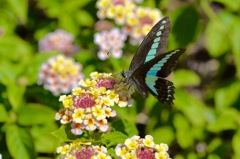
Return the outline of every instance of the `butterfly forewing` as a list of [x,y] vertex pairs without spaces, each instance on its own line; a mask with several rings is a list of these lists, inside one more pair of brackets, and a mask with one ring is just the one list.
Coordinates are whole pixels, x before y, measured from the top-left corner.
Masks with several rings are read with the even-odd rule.
[[167,17],[165,17],[156,24],[147,35],[141,44],[133,58],[129,70],[133,72],[140,66],[157,56],[161,54],[166,52],[166,48],[167,40],[171,26],[171,23],[169,18]]
[[144,65],[143,64],[143,69],[146,70],[147,70],[146,75],[151,76],[157,76],[163,78],[167,77],[172,71],[176,66],[178,61],[179,56],[186,50],[184,49],[178,49],[171,51],[167,53],[165,53],[160,55],[148,62]]

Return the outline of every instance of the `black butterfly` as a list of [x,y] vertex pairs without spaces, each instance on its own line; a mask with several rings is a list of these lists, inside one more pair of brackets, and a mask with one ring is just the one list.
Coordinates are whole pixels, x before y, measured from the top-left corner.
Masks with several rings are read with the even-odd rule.
[[170,18],[166,17],[158,22],[150,31],[145,38],[141,44],[132,60],[129,71],[123,71],[121,76],[125,77],[125,82],[136,87],[139,92],[144,96],[142,97],[147,97],[149,92],[157,98],[160,102],[165,103],[172,105],[174,97],[174,88],[173,83],[165,79],[171,72],[175,67],[177,63],[179,57],[186,49],[177,49],[166,53],[166,47],[167,41],[171,26]]

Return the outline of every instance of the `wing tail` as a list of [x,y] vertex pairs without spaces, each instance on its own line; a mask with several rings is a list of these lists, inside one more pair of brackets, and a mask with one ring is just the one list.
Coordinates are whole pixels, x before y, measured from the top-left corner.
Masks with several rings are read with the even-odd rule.
[[[175,86],[174,88],[173,83],[165,79],[158,77],[147,76],[146,79],[146,83],[148,87],[150,93],[151,92],[160,102],[170,104],[168,105],[173,105],[174,96],[174,92]],[[148,79],[150,78],[155,78],[155,83],[152,79],[151,83]]]

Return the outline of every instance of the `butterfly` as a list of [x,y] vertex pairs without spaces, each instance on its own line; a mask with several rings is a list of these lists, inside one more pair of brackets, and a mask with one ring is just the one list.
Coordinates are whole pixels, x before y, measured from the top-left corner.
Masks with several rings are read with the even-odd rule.
[[124,81],[131,86],[134,85],[140,94],[145,98],[147,97],[149,92],[154,96],[161,102],[171,105],[173,104],[174,96],[174,87],[172,82],[165,79],[170,74],[172,70],[176,67],[179,56],[186,50],[184,49],[177,49],[167,52],[166,53],[166,48],[168,36],[171,28],[171,22],[169,18],[165,17],[158,22],[150,31],[145,38],[138,49],[133,58],[128,71],[122,71],[121,75],[124,77]]

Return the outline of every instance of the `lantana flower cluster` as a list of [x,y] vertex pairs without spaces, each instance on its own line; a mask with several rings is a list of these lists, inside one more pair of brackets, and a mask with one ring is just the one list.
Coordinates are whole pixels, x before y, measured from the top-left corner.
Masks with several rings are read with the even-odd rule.
[[40,52],[44,52],[57,51],[62,53],[68,56],[74,54],[72,53],[76,53],[78,50],[78,46],[74,44],[73,43],[74,39],[73,35],[61,29],[59,29],[51,33],[49,33],[43,38],[39,41],[39,50]]
[[168,145],[163,143],[159,144],[155,144],[151,135],[146,135],[145,138],[141,138],[138,136],[134,136],[128,139],[126,139],[124,144],[118,144],[115,149],[115,152],[119,159],[124,159],[128,158],[135,159],[170,159],[169,156],[168,152],[167,154],[168,149]]
[[69,144],[65,144],[57,148],[57,153],[60,154],[59,159],[110,159],[112,158],[108,155],[107,154],[107,148],[103,146],[95,146],[90,144],[92,143],[84,144],[83,144],[77,140]]
[[50,57],[52,58],[48,59],[46,63],[42,64],[38,77],[38,84],[43,84],[44,88],[52,92],[56,96],[62,93],[69,93],[72,89],[73,88],[78,85],[78,83],[83,77],[83,75],[81,71],[83,66],[79,63],[75,62],[72,58],[64,56],[65,55],[57,55],[59,56]]
[[94,42],[98,45],[100,50],[98,53],[98,55],[99,59],[104,60],[107,58],[108,58],[108,53],[111,52],[112,56],[116,58],[120,58],[122,55],[122,48],[126,39],[126,34],[124,33],[120,30],[116,28],[114,28],[110,30],[109,31],[105,30],[99,33],[96,33],[94,36]]
[[121,107],[131,106],[133,101],[131,98],[131,93],[132,95],[134,89],[125,85],[124,83],[119,81],[120,79],[110,74],[94,72],[90,74],[90,78],[85,80],[81,80],[78,87],[74,88],[71,95],[64,95],[60,96],[59,100],[63,103],[64,108],[57,113],[55,117],[58,121],[59,119],[62,124],[71,124],[71,132],[76,135],[81,135],[83,132],[83,130],[93,131],[97,129],[105,133],[109,128],[107,118],[116,116],[116,112],[112,108],[115,104]]
[[119,25],[123,26],[123,28],[122,28],[125,32],[130,38],[130,40],[131,44],[135,45],[140,43],[150,30],[162,17],[161,13],[159,9],[155,9],[144,7],[140,7],[135,4],[133,0],[99,0],[96,5],[98,9],[98,13],[97,14],[98,18],[102,20],[105,19],[113,19]]

